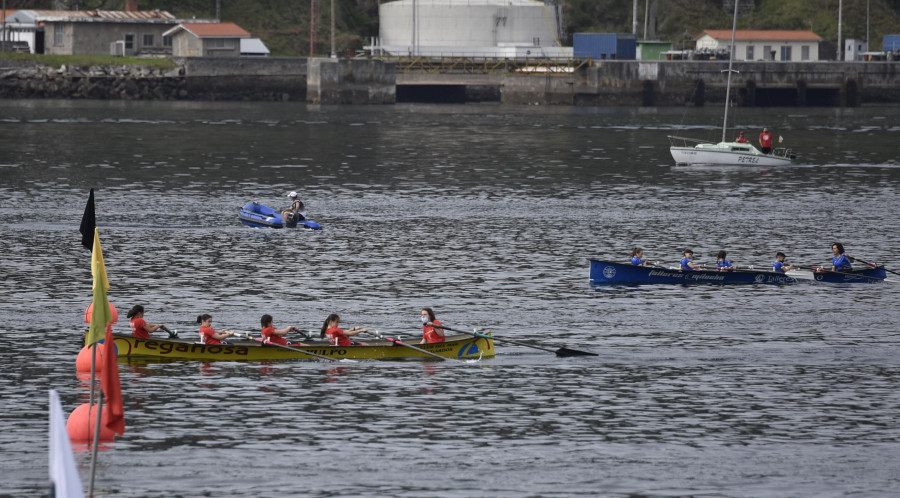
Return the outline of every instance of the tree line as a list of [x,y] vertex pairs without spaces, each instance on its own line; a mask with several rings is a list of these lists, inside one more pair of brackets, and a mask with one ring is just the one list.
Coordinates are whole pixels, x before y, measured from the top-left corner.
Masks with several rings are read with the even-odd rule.
[[[218,11],[222,21],[234,22],[265,42],[275,56],[309,56],[311,27],[315,25],[316,39],[314,54],[321,56],[330,52],[331,1],[334,1],[336,50],[339,54],[360,49],[378,34],[378,5],[390,0],[138,0],[139,10],[165,10],[180,18],[214,18]],[[836,43],[838,34],[838,6],[842,5],[842,38],[865,39],[868,32],[870,50],[880,50],[883,34],[900,34],[900,0],[740,0],[738,29],[811,30],[832,44]],[[731,29],[734,0],[638,0],[637,37],[667,41],[679,46],[704,29]],[[630,33],[633,28],[633,2],[626,0],[551,0],[562,4],[565,11],[563,45],[571,45],[572,34],[578,32],[607,32]],[[124,10],[125,0],[5,0],[7,9]],[[314,23],[311,13],[314,7],[316,14]]]

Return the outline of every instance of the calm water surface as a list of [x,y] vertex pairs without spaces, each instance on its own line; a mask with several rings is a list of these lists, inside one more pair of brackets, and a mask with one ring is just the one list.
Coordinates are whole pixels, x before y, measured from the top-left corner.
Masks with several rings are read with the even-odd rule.
[[[593,257],[627,260],[635,244],[652,260],[674,265],[687,245],[707,264],[724,247],[735,264],[767,266],[779,250],[795,263],[814,266],[830,261],[830,242],[840,240],[853,255],[900,272],[900,123],[893,109],[740,109],[732,119],[753,137],[766,125],[801,155],[797,166],[769,170],[673,167],[665,135],[677,132],[717,139],[721,109],[591,109],[483,106],[316,107],[301,104],[2,101],[0,108],[0,235],[4,244],[0,315],[4,411],[0,412],[0,496],[41,496],[47,493],[47,390],[58,389],[67,412],[86,400],[88,387],[74,376],[85,308],[91,301],[90,253],[81,247],[78,227],[90,187],[96,188],[98,223],[111,285],[110,299],[123,315],[115,330],[128,330],[124,314],[134,303],[146,306],[148,319],[193,334],[197,314],[212,313],[217,327],[257,332],[260,314],[273,314],[277,325],[317,330],[328,313],[339,312],[346,323],[415,338],[420,307],[430,305],[451,328],[486,328],[498,336],[555,348],[563,345],[599,353],[597,357],[561,359],[543,351],[498,343],[498,357],[477,362],[220,363],[123,361],[120,365],[127,431],[100,454],[97,496],[780,496],[892,496],[900,485],[896,461],[900,446],[900,343],[897,283],[848,286],[590,288],[587,261]],[[290,190],[298,190],[322,232],[253,230],[238,223],[236,210],[251,199],[279,207]],[[86,484],[89,456],[76,454]]]

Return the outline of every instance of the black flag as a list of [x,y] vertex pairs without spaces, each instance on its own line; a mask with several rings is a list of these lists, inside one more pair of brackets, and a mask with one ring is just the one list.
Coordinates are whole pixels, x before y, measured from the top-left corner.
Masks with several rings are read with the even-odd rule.
[[94,189],[91,188],[89,197],[80,226],[80,232],[82,235],[82,245],[89,250],[93,249],[94,234],[96,225],[95,207],[94,198]]

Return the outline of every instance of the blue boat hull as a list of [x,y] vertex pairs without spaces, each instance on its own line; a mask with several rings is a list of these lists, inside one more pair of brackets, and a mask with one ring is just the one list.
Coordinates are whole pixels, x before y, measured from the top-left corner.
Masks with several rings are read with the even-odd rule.
[[255,202],[249,202],[239,210],[239,218],[242,223],[249,226],[261,228],[294,228],[321,229],[322,227],[316,222],[309,220],[304,220],[293,223],[284,223],[280,212],[269,207]]
[[716,284],[724,285],[733,284],[768,284],[783,285],[817,281],[831,283],[875,283],[883,281],[886,277],[886,270],[882,267],[876,268],[856,269],[846,272],[834,272],[829,270],[813,272],[793,271],[787,274],[763,270],[741,269],[729,271],[709,270],[684,271],[684,270],[642,266],[597,260],[591,260],[590,273],[590,284],[595,285],[638,284]]
[[729,271],[705,270],[683,271],[685,270],[640,266],[591,259],[590,276],[591,285],[628,284],[718,284],[722,285],[731,284],[779,284],[779,285],[800,283],[805,280],[771,271],[757,270],[735,270]]
[[813,278],[817,281],[831,283],[878,283],[884,281],[887,277],[887,273],[884,267],[878,267],[876,268],[863,268],[840,272],[827,270],[813,272]]

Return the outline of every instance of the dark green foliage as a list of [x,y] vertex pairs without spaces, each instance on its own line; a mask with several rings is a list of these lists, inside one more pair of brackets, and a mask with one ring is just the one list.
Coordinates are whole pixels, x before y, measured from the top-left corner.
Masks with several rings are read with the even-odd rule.
[[[305,56],[309,54],[310,34],[310,0],[219,0],[222,21],[233,21],[265,42],[275,55]],[[809,29],[833,43],[837,40],[838,0],[742,0],[740,4],[739,29]],[[703,29],[731,29],[733,0],[638,0],[638,37],[643,37],[645,6],[655,4],[657,37],[679,47]],[[571,45],[571,34],[577,32],[631,32],[633,2],[626,0],[563,0],[565,4],[567,37],[562,42]],[[883,34],[900,34],[900,0],[843,0],[843,38],[866,39],[866,7],[870,7],[868,27],[872,50],[880,50]],[[359,49],[378,33],[378,5],[386,0],[335,0],[336,49],[338,53]],[[137,0],[140,10],[165,9],[180,18],[215,18],[217,0]],[[122,10],[126,0],[6,0],[8,9],[31,8],[47,9],[61,3],[73,9]],[[330,50],[330,0],[315,0],[317,4],[316,55],[324,55]]]

